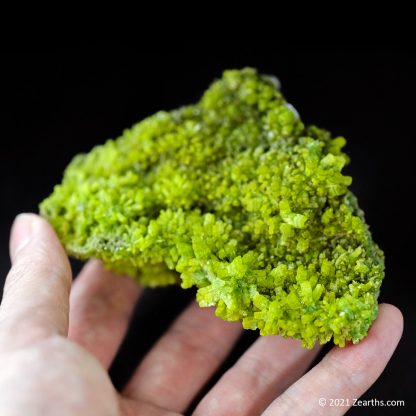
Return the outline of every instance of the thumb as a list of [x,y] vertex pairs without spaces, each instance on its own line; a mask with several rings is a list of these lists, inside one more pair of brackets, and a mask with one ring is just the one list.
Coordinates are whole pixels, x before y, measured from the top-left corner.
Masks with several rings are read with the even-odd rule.
[[66,335],[68,330],[69,293],[71,284],[71,271],[67,256],[54,231],[44,219],[34,214],[21,214],[16,219],[12,227],[10,243],[10,254],[12,261],[12,267],[6,279],[4,290],[3,300],[0,306],[0,321],[1,329],[10,328],[12,333],[29,334],[37,334],[36,337],[49,335],[55,333]]

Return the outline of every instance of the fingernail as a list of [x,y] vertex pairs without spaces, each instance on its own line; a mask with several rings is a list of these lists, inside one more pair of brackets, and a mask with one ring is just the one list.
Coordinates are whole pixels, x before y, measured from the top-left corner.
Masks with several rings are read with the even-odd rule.
[[12,236],[11,247],[12,257],[16,256],[21,250],[29,244],[32,238],[33,234],[34,223],[36,222],[36,217],[32,214],[28,214],[24,213],[18,215],[15,220],[12,227]]

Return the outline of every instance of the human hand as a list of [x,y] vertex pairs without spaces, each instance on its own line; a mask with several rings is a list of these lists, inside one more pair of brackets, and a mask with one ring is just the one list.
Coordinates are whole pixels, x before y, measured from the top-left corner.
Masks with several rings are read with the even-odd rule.
[[[65,415],[92,416],[121,415],[169,416],[184,412],[202,387],[224,360],[241,333],[241,324],[225,322],[215,317],[212,309],[201,309],[194,302],[181,314],[144,359],[123,391],[116,393],[107,372],[127,329],[130,316],[141,290],[131,279],[115,275],[103,269],[98,261],[89,261],[71,287],[71,273],[67,257],[52,229],[43,219],[31,214],[23,214],[17,218],[12,230],[10,247],[12,267],[7,277],[0,312],[0,416]],[[318,398],[340,398],[352,400],[360,396],[380,376],[402,334],[402,316],[398,309],[390,305],[381,305],[378,317],[365,340],[356,345],[349,345],[343,349],[335,347],[313,368],[302,376],[320,349],[304,350],[298,341],[275,336],[259,338],[222,377],[197,406],[194,415],[237,416],[272,415],[338,415],[346,412],[349,407],[319,407]]]

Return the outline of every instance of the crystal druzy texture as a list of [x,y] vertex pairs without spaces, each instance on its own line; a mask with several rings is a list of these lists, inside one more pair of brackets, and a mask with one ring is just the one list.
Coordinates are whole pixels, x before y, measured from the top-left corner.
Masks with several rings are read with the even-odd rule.
[[230,321],[241,321],[245,329],[259,329],[262,335],[276,334],[301,339],[304,347],[311,348],[315,342],[326,343],[332,338],[335,344],[343,346],[348,339],[356,343],[364,337],[377,314],[377,299],[384,274],[383,253],[373,241],[355,197],[348,189],[352,179],[340,172],[349,159],[341,150],[346,141],[341,137],[331,138],[330,133],[317,127],[304,125],[295,111],[285,100],[272,77],[259,75],[254,69],[225,71],[222,78],[213,83],[198,103],[167,112],[161,111],[135,125],[120,137],[95,148],[89,153],[76,156],[65,171],[63,181],[40,206],[41,214],[51,222],[70,255],[83,259],[94,257],[102,260],[108,268],[131,275],[144,285],[153,287],[179,283],[185,288],[197,286],[197,300],[200,306],[215,306],[217,316]]

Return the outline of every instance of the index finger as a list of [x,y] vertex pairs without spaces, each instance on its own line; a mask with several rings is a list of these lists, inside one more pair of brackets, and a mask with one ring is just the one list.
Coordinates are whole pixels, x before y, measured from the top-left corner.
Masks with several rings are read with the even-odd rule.
[[[403,328],[403,319],[400,311],[394,306],[387,304],[382,304],[379,310],[379,316],[371,328],[367,337],[356,345],[349,345],[344,348],[335,347],[325,356],[323,360],[289,388],[268,407],[263,415],[268,416],[279,414],[326,415],[342,415],[354,404],[354,400],[358,398],[371,386],[384,370],[400,339]],[[343,404],[338,406],[333,405],[334,403]]]
[[7,334],[7,346],[12,344],[31,341],[54,334],[66,335],[68,330],[69,295],[71,283],[71,271],[68,259],[65,252],[51,226],[42,218],[33,214],[21,214],[16,219],[11,230],[10,251],[12,262],[12,267],[6,279],[2,302],[0,306],[0,331],[2,335]]

